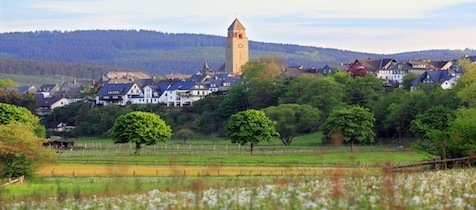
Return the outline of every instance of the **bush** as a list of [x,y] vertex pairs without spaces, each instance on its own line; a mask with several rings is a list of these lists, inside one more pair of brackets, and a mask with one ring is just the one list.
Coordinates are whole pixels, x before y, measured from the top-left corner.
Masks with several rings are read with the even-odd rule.
[[33,176],[34,172],[34,166],[32,162],[25,157],[27,156],[21,155],[5,155],[7,156],[0,157],[0,160],[2,164],[2,172],[1,176],[4,177],[17,177],[24,176],[29,177]]

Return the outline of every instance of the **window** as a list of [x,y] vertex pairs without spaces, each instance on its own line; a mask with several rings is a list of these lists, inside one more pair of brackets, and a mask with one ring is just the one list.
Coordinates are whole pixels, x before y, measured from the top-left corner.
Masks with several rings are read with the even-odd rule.
[[242,39],[243,39],[243,35],[241,34],[239,34],[239,38]]

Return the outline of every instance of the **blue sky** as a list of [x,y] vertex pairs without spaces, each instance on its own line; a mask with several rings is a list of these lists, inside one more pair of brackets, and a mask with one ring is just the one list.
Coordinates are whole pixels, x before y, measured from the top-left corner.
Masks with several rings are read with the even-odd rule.
[[0,0],[0,32],[46,30],[109,29],[146,29],[167,32],[177,32],[225,35],[227,27],[235,17],[239,18],[248,30],[248,35],[251,40],[270,42],[288,43],[380,53],[389,53],[428,49],[453,49],[476,48],[476,0],[305,0],[136,0]]

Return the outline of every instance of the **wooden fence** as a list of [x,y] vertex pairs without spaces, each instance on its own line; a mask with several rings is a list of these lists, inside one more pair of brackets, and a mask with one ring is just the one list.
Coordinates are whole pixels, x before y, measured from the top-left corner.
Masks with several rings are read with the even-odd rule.
[[9,178],[7,183],[3,184],[2,187],[6,187],[7,186],[15,183],[19,184],[23,184],[24,182],[24,178],[25,180],[24,176],[21,176],[16,179]]
[[389,166],[384,167],[384,170],[388,170],[389,168],[394,171],[402,171],[414,169],[423,168],[429,166],[435,169],[444,169],[448,168],[448,163],[449,163],[453,166],[457,166],[459,165],[471,167],[472,162],[476,160],[476,156],[468,156],[466,157],[456,158],[428,161],[422,162],[403,165]]

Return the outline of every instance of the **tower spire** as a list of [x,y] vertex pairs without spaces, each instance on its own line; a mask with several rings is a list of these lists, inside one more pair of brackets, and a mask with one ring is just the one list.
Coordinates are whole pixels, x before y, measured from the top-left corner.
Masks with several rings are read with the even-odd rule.
[[205,70],[209,70],[209,68],[208,61],[205,61],[202,69]]

